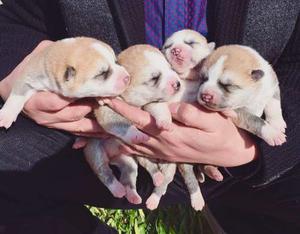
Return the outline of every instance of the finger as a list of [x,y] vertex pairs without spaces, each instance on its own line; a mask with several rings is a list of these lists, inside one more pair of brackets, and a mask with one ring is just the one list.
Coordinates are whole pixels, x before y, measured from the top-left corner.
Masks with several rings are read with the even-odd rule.
[[130,105],[118,99],[112,99],[108,102],[105,98],[105,103],[109,105],[110,107],[123,116],[129,120],[138,128],[149,134],[155,135],[160,134],[161,130],[157,128],[156,123],[154,119],[149,113],[144,111],[139,108]]
[[202,130],[209,131],[212,129],[215,129],[216,125],[220,122],[220,119],[225,117],[220,117],[221,115],[220,114],[216,112],[210,111],[199,105],[195,103],[194,104],[184,103],[173,103],[169,106],[173,118],[187,126],[197,128]]
[[100,134],[98,133],[103,133],[104,131],[97,122],[98,121],[86,118],[80,119],[82,120],[71,122],[63,122],[51,124],[47,125],[49,126],[47,127],[54,128],[66,131],[73,133],[77,133],[77,135],[90,134],[95,133]]
[[75,141],[72,146],[73,149],[79,149],[85,147],[88,141],[88,139],[84,137],[77,137],[75,140]]
[[48,92],[38,92],[32,96],[25,105],[25,109],[30,110],[35,109],[33,110],[45,111],[49,111],[47,112],[54,111],[58,111],[62,109],[74,101],[76,100],[74,99],[60,96],[54,93]]
[[67,106],[61,110],[57,112],[52,114],[52,122],[71,122],[78,121],[83,118],[92,111],[94,106],[93,103],[90,102],[86,100],[85,100],[71,104]]

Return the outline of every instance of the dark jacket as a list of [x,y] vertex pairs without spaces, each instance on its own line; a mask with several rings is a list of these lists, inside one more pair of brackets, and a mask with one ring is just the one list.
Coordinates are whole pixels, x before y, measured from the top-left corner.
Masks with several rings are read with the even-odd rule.
[[[259,186],[270,182],[290,169],[300,162],[300,35],[300,0],[209,0],[207,16],[209,40],[216,42],[217,46],[236,43],[250,46],[256,49],[274,66],[279,78],[282,95],[283,114],[288,126],[287,133],[287,143],[279,147],[271,147],[262,141],[258,140],[260,150],[259,165],[256,171],[252,171],[247,181],[254,186]],[[56,40],[66,37],[83,35],[96,37],[107,42],[118,52],[131,45],[145,42],[143,0],[83,0],[79,1],[69,0],[3,0],[4,5],[0,9],[0,80],[4,78],[41,40],[46,39]],[[247,166],[232,170],[232,174],[241,175]]]

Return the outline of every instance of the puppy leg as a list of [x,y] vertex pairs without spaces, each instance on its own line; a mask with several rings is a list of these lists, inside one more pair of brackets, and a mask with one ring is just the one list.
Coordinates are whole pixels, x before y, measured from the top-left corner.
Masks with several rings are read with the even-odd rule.
[[102,143],[103,142],[98,139],[90,139],[86,147],[84,149],[85,157],[87,161],[96,175],[115,197],[121,198],[121,197],[125,196],[126,192],[124,186],[117,180],[109,166],[109,159],[106,154],[104,148],[102,147]]
[[117,113],[109,107],[107,106],[102,106],[97,109],[94,112],[98,122],[107,132],[121,139],[125,142],[129,144],[136,144],[144,142],[148,140],[149,138],[146,134],[137,129],[133,124],[121,115]]
[[282,132],[284,133],[287,126],[283,118],[282,113],[280,95],[280,91],[279,87],[278,87],[273,97],[267,104],[264,110],[265,115],[266,117],[266,121],[272,126],[278,129]]
[[145,106],[144,109],[145,110],[148,112],[155,118],[157,127],[163,130],[171,130],[172,126],[172,117],[169,109],[167,103],[152,103]]
[[280,145],[286,142],[286,137],[284,133],[280,130],[276,128],[271,125],[266,121],[259,117],[252,114],[248,112],[243,108],[240,108],[235,110],[237,114],[237,118],[233,118],[233,122],[239,127],[244,129],[256,135],[266,141],[270,146]]
[[166,193],[169,183],[172,182],[173,179],[176,172],[177,165],[174,163],[165,163],[163,164],[158,164],[161,166],[161,170],[164,176],[164,180],[162,184],[159,186],[155,187],[153,192],[147,200],[146,203],[146,207],[151,210],[153,210],[157,208],[160,200],[162,196]]
[[164,176],[160,170],[158,166],[158,163],[153,161],[152,160],[145,157],[136,157],[137,160],[139,164],[147,170],[152,178],[153,182],[153,183],[155,186],[159,186],[163,183],[164,177]]
[[19,85],[13,88],[9,96],[4,105],[0,111],[0,127],[5,127],[7,130],[16,119],[18,115],[22,110],[26,102],[35,92],[37,91],[32,88],[22,83],[23,86]]
[[196,211],[201,210],[202,210],[205,204],[204,199],[201,192],[198,182],[193,169],[193,165],[191,164],[179,164],[178,167],[180,172],[184,179],[186,185],[190,194],[191,202],[192,206]]

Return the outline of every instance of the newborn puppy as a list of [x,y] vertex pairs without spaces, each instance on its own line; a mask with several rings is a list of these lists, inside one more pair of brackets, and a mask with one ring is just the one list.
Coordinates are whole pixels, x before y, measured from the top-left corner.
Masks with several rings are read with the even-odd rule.
[[[201,71],[202,81],[197,98],[199,103],[210,110],[220,111],[232,118],[236,125],[258,136],[272,146],[283,144],[286,140],[285,132],[286,124],[282,115],[279,85],[277,77],[270,64],[265,60],[253,49],[249,47],[236,45],[221,46],[211,54],[204,62]],[[263,112],[265,116],[265,120],[261,118]]]
[[104,43],[95,39],[82,37],[65,39],[55,42],[35,56],[30,59],[20,77],[15,81],[10,94],[3,107],[0,111],[0,127],[9,128],[23,108],[27,100],[36,92],[46,90],[71,98],[117,96],[125,90],[129,82],[129,77],[125,69],[117,64],[115,55],[111,47]]
[[199,33],[193,30],[188,29],[184,29],[174,33],[167,39],[162,48],[162,51],[171,65],[174,70],[179,74],[181,79],[198,79],[197,73],[193,72],[195,67],[206,57],[214,50],[215,46],[214,42],[207,43],[206,38]]
[[[181,30],[173,34],[168,38],[163,46],[162,50],[171,66],[179,75],[181,79],[181,90],[168,102],[195,102],[200,85],[199,66],[204,58],[208,56],[215,47],[215,42],[207,43],[207,39],[197,32],[192,30]],[[204,205],[204,201],[198,182],[198,180],[195,175],[192,164],[174,163],[160,162],[158,165],[164,176],[164,181],[160,186],[156,186],[153,192],[146,202],[147,208],[156,209],[162,196],[166,193],[168,185],[173,179],[176,171],[177,165],[180,172],[183,177],[191,197],[191,205],[196,210],[201,210]],[[171,114],[166,103],[152,103],[154,104],[147,105],[145,109],[155,117],[157,126],[164,130],[170,130],[172,121]],[[145,158],[138,158],[139,162],[144,161],[148,162],[144,164],[146,169],[151,166],[152,161],[149,161]],[[204,174],[199,174],[202,182],[204,181]],[[147,171],[151,174],[151,170]]]
[[[178,92],[180,88],[179,76],[173,71],[161,52],[157,49],[148,45],[135,45],[122,52],[118,57],[118,62],[125,67],[131,76],[131,80],[130,84],[127,88],[119,97],[131,105],[139,107],[145,107],[148,103],[165,102]],[[100,142],[95,139],[89,141],[85,149],[85,155],[88,162],[98,177],[108,188],[115,197],[123,197],[125,194],[129,202],[136,204],[140,203],[141,199],[136,190],[137,166],[135,159],[125,154],[110,160],[106,154],[105,147],[118,147],[118,142],[112,139]],[[101,106],[94,111],[98,122],[106,131],[129,144],[145,142],[149,137],[136,128],[133,124],[123,117],[115,112],[107,106]],[[117,165],[121,172],[120,183],[115,177],[108,164],[113,164]],[[162,180],[162,176],[157,166],[151,174],[156,185]]]

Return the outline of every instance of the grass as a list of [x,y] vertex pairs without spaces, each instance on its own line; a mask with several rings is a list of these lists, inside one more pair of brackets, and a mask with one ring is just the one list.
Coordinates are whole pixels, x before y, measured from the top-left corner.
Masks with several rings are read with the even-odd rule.
[[162,209],[158,209],[154,211],[134,210],[112,210],[93,207],[89,207],[90,211],[101,220],[117,230],[118,230],[119,234],[212,234],[208,224],[201,212],[195,212],[192,208],[178,205]]

